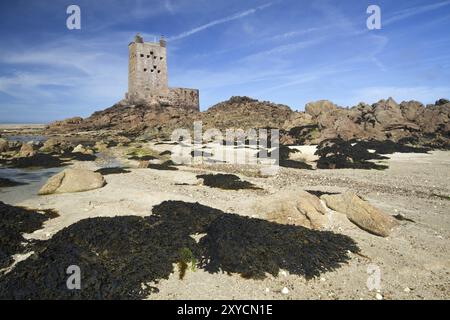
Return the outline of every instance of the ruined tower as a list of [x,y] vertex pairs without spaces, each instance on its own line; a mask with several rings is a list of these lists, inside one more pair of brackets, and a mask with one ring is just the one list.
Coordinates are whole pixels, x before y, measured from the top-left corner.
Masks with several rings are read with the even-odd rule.
[[137,34],[133,42],[129,43],[129,63],[128,92],[125,98],[132,103],[158,103],[162,105],[175,106],[199,110],[199,93],[197,89],[175,88],[169,88],[168,83],[167,55],[165,38],[161,38],[158,42],[145,42],[141,36]]

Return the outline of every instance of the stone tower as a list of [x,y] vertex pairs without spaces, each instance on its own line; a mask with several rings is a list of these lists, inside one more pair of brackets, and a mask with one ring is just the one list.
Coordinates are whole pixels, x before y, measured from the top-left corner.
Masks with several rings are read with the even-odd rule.
[[128,92],[126,95],[126,99],[133,103],[158,103],[165,105],[177,106],[199,110],[199,94],[198,90],[181,88],[169,88],[168,83],[167,55],[166,46],[166,42],[162,36],[158,43],[150,42],[145,42],[141,36],[137,34],[133,42],[129,43],[129,63]]

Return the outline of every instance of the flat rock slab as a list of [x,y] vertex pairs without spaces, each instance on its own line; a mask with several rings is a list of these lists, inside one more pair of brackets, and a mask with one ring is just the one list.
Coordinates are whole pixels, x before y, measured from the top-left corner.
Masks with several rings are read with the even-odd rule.
[[103,176],[99,173],[98,173],[83,169],[67,169],[63,171],[50,178],[44,186],[39,190],[38,195],[45,195],[57,193],[67,193],[80,192],[87,191],[103,187],[106,183]]

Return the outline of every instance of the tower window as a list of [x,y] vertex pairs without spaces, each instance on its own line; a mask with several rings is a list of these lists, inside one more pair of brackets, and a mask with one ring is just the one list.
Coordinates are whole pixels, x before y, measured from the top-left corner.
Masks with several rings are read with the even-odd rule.
[[151,70],[152,74],[154,71],[152,68]]
[[157,66],[155,65],[154,64],[153,69],[157,69]]
[[155,59],[157,59],[157,56],[152,57]]
[[144,54],[140,54],[141,57],[144,57]]
[[151,51],[150,54],[151,55],[153,56],[153,51]]
[[161,71],[159,70],[157,71],[158,75]]
[[148,69],[144,68],[144,72],[148,71],[146,70]]
[[150,58],[150,55],[147,55],[147,58]]
[[163,60],[163,57],[160,57],[160,60]]

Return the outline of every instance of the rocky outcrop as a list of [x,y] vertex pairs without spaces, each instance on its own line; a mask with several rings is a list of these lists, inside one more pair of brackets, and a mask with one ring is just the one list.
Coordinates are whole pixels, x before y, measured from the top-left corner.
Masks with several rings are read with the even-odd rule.
[[46,132],[50,134],[55,133],[107,130],[115,130],[123,133],[129,136],[145,135],[150,137],[169,136],[172,131],[177,128],[182,127],[185,123],[190,125],[198,112],[189,109],[158,105],[131,105],[125,99],[112,107],[104,110],[96,112],[86,119],[74,118],[68,120],[52,123],[47,127]]
[[269,128],[282,128],[284,124],[294,113],[288,106],[264,101],[260,101],[246,97],[232,97],[231,99],[215,105],[201,114],[201,119],[205,128],[216,128],[220,130],[231,129],[241,129],[245,130],[250,129]]
[[105,181],[103,177],[100,173],[96,173],[88,170],[82,169],[67,169],[63,171],[50,178],[43,187],[39,190],[38,195],[45,195],[57,193],[67,193],[80,192],[87,191],[100,188],[105,185]]
[[317,144],[324,140],[338,138],[349,140],[356,139],[415,143],[436,148],[450,148],[450,101],[441,98],[434,105],[424,106],[418,101],[403,102],[399,104],[391,98],[370,105],[363,103],[351,108],[342,108],[327,100],[308,103],[305,108],[305,112],[295,112],[287,106],[264,101],[260,101],[246,97],[233,97],[228,100],[215,105],[203,113],[184,108],[154,104],[150,105],[133,105],[124,100],[110,108],[95,113],[86,119],[73,118],[50,124],[46,130],[47,134],[92,131],[98,132],[104,130],[110,132],[115,131],[122,136],[149,138],[169,138],[174,129],[183,128],[192,130],[194,121],[201,120],[203,124],[203,129],[215,128],[222,130],[233,128],[240,129],[277,128],[281,129],[281,141],[286,144]]
[[345,194],[329,195],[324,195],[321,197],[325,202],[328,207],[338,212],[345,214],[351,222],[352,222],[362,229],[370,233],[384,237],[388,237],[392,229],[398,224],[395,219],[369,204],[368,202],[363,200],[353,193],[343,193]]
[[284,192],[278,193],[270,197],[270,199],[262,201],[259,200],[254,206],[256,212],[264,218],[277,223],[294,225],[306,227],[312,229],[321,229],[327,226],[326,208],[322,204],[319,198],[305,191],[294,191],[290,192]]

